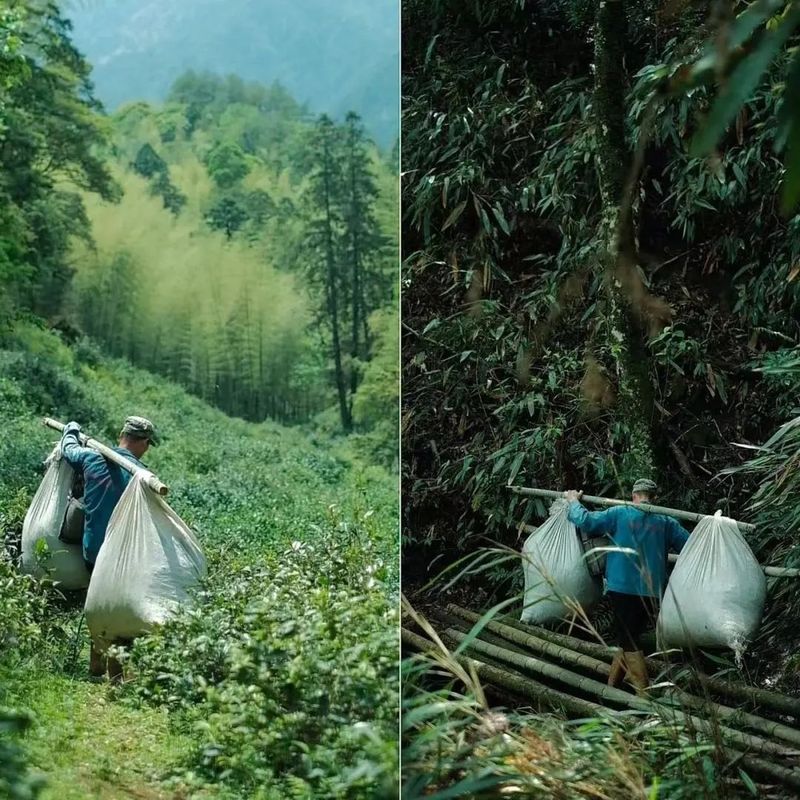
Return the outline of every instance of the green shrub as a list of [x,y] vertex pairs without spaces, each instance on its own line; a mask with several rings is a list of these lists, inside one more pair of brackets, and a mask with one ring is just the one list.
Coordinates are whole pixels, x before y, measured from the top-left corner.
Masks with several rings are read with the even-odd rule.
[[29,576],[19,574],[1,551],[0,554],[0,618],[3,622],[0,632],[0,657],[12,651],[16,660],[20,660],[35,652],[39,647],[43,621],[48,609],[46,591],[38,582]]
[[23,755],[19,747],[7,739],[9,734],[22,732],[31,722],[29,715],[7,709],[0,708],[0,797],[10,800],[35,800],[39,795],[43,785],[43,781],[28,774]]
[[191,769],[206,780],[224,783],[247,794],[261,786],[260,798],[291,796],[345,798],[389,797],[396,769],[397,617],[385,591],[386,570],[357,536],[345,541],[339,531],[329,531],[311,544],[296,542],[283,553],[271,554],[256,566],[227,567],[224,587],[200,593],[197,606],[154,634],[135,642],[130,659],[137,678],[129,687],[130,696],[179,710],[193,726],[199,741]]

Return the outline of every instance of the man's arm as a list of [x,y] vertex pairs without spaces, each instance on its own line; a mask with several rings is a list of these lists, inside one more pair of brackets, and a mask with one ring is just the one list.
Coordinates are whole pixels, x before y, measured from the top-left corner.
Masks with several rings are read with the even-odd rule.
[[668,517],[668,538],[670,550],[680,553],[689,538],[690,534],[675,518]]
[[72,421],[67,424],[63,431],[60,445],[62,455],[67,462],[74,468],[78,469],[82,468],[87,458],[95,453],[92,449],[81,446],[79,437],[80,425],[76,422]]
[[614,519],[617,509],[615,508],[610,508],[604,511],[589,512],[577,499],[573,499],[568,497],[569,501],[568,516],[569,521],[579,527],[583,533],[593,534],[600,533],[606,533],[610,534],[614,533]]

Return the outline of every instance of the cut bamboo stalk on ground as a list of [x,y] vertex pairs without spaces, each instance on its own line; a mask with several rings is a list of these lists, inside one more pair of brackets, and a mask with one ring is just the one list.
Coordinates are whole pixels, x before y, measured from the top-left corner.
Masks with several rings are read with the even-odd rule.
[[[474,666],[476,675],[483,681],[492,683],[510,691],[517,695],[533,701],[542,703],[555,710],[565,710],[578,716],[601,716],[608,713],[606,708],[594,702],[575,697],[542,684],[526,676],[493,666],[474,658],[459,654],[455,659],[464,667]],[[402,641],[420,653],[438,652],[438,645],[402,627]]]
[[[633,502],[596,496],[582,495],[581,502],[607,507],[618,506],[630,506],[646,512],[667,515],[686,521],[697,522],[709,515],[650,504],[634,504]],[[563,499],[563,492],[532,487],[508,486],[509,490],[518,495],[539,497],[545,499]],[[735,521],[741,531],[749,532],[756,529],[754,524]]]
[[[428,619],[435,619],[443,628],[454,627],[469,633],[472,628],[471,624],[461,617],[446,611],[436,608],[432,608],[427,611]],[[511,650],[522,654],[526,654],[530,651],[523,647],[519,646],[505,638],[490,632],[485,627],[481,632],[479,638],[502,647],[506,647]]]
[[[680,706],[709,711],[733,725],[746,727],[765,735],[773,737],[800,747],[800,731],[778,722],[764,718],[741,709],[734,708],[688,693],[679,687],[664,687],[664,697],[674,701]],[[504,624],[492,621],[486,624],[485,629],[514,644],[573,666],[593,672],[605,678],[610,674],[610,666],[606,662],[535,637]],[[487,641],[482,630],[478,638],[498,647],[504,647],[496,641]],[[519,647],[511,651],[519,655]],[[478,619],[471,619],[472,624]]]
[[[745,702],[800,719],[800,700],[784,694],[707,675],[694,669],[689,669],[686,674],[689,680],[700,685],[706,690]],[[562,634],[527,623],[523,623],[506,615],[498,615],[499,621],[547,640],[604,660],[613,658],[614,648]],[[664,673],[670,662],[661,659],[647,658],[646,662],[649,669],[656,675]],[[456,606],[452,606],[460,613],[475,614],[466,609]],[[672,664],[672,669],[678,669],[678,665]]]
[[[610,673],[610,665],[606,661],[549,641],[496,621],[491,621],[485,624],[485,629],[492,632],[509,641],[542,654],[588,670],[607,678]],[[466,624],[476,624],[481,617],[450,603],[448,610],[451,614],[464,618]]]
[[[800,750],[792,749],[754,734],[750,734],[722,725],[714,725],[709,721],[683,711],[678,711],[672,706],[660,704],[651,699],[632,695],[603,683],[571,672],[561,667],[531,656],[520,655],[474,639],[467,647],[471,651],[494,658],[600,698],[621,706],[673,718],[672,722],[679,721],[690,722],[697,729],[712,736],[717,731],[726,739],[737,747],[779,757],[790,758],[800,756]],[[460,644],[468,637],[463,632],[450,628],[444,634],[449,640]]]
[[[81,445],[95,450],[121,468],[134,475],[140,475],[148,487],[158,494],[163,496],[167,495],[169,491],[168,487],[155,476],[152,472],[133,463],[102,443],[80,432],[78,434]],[[57,420],[45,417],[42,423],[47,427],[63,433],[65,425]]]
[[[540,685],[529,679],[511,671],[487,665],[478,660],[460,655],[457,658],[462,665],[472,664],[481,680],[504,688],[518,696],[537,701],[544,702],[555,709],[561,708],[579,716],[590,716],[603,717],[607,712],[606,708],[590,701],[576,698]],[[738,763],[754,775],[768,778],[800,790],[800,772],[749,754],[744,755],[727,747],[721,747],[722,752],[729,758],[736,759]],[[434,643],[404,628],[401,635],[404,644],[421,653],[435,652],[439,649]],[[544,691],[541,695],[536,694],[535,686],[540,686]]]

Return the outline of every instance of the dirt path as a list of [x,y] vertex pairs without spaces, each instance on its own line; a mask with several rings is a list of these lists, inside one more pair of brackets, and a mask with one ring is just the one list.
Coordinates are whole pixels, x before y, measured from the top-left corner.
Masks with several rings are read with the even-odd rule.
[[190,745],[189,739],[170,730],[166,711],[153,709],[134,709],[111,697],[108,685],[44,673],[26,678],[19,702],[35,714],[36,724],[25,737],[24,744],[32,768],[48,781],[41,800],[115,800],[129,798],[140,800],[179,800],[210,795],[191,792],[172,777],[176,766],[186,754]]

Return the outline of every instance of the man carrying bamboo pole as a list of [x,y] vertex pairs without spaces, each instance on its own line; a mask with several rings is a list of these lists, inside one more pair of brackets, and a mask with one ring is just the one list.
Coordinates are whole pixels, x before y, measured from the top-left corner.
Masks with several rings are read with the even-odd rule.
[[[79,435],[82,426],[72,420],[64,428],[61,440],[61,452],[66,461],[83,476],[85,516],[83,539],[83,556],[88,572],[92,572],[99,550],[103,543],[110,518],[132,475],[93,449],[81,445]],[[140,460],[151,445],[157,446],[160,440],[152,422],[140,416],[131,416],[126,419],[120,434],[118,446],[113,449],[116,453],[140,467],[144,467]],[[112,658],[106,659],[92,641],[90,656],[90,676],[102,677],[108,668],[110,679],[115,680],[121,677],[122,671],[118,661]]]
[[[667,575],[667,556],[670,550],[680,552],[690,535],[674,518],[659,514],[648,513],[630,506],[616,506],[603,511],[589,512],[579,501],[583,492],[571,490],[564,494],[569,503],[568,517],[584,534],[608,534],[618,550],[607,552],[605,573],[606,593],[610,600],[614,614],[617,643],[622,649],[615,654],[608,681],[609,685],[618,685],[625,678],[640,692],[650,685],[640,640],[641,635],[650,622],[654,622],[658,613],[658,604],[665,590]],[[632,500],[635,505],[652,503],[657,488],[654,482],[641,478],[633,485]]]

